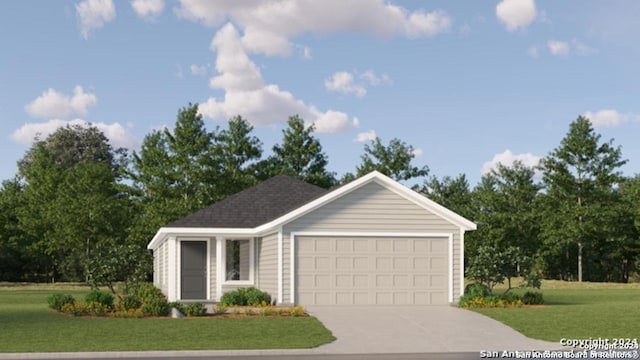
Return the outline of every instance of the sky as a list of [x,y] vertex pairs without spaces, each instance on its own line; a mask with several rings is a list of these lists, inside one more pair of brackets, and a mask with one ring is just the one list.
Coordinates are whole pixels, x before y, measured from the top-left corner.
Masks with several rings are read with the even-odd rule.
[[254,134],[262,140],[265,158],[279,141],[289,116],[297,114],[313,125],[329,160],[328,169],[339,175],[356,170],[365,145],[377,136],[386,144],[395,137],[414,147],[414,165],[427,165],[436,177],[466,175],[472,187],[498,162],[508,165],[518,159],[531,166],[559,145],[571,122],[582,114],[589,118],[604,142],[612,139],[629,162],[621,169],[626,176],[640,173],[640,21],[640,2],[632,0],[589,1],[579,0],[554,1],[516,0],[487,1],[277,0],[216,1],[200,0],[119,0],[47,1],[0,1],[0,172],[0,180],[12,178],[17,172],[16,164],[39,135],[42,139],[62,125],[91,123],[103,131],[113,146],[137,151],[145,136],[155,129],[173,126],[179,109],[196,102],[209,130],[226,127],[226,120],[240,114],[255,126]]

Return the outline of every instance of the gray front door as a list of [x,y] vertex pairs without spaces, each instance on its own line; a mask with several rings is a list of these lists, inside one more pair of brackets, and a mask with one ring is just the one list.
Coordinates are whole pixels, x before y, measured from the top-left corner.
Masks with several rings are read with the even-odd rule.
[[206,257],[207,241],[181,241],[181,299],[191,299],[202,300],[207,298],[206,293],[206,282],[207,274],[206,263],[207,265]]

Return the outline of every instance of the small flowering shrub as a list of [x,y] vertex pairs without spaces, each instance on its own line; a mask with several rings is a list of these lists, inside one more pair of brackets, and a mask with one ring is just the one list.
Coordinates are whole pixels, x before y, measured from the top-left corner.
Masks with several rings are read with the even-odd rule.
[[61,307],[60,312],[70,315],[75,316],[79,316],[86,315],[86,309],[84,304],[68,303],[66,303]]
[[123,310],[125,309],[116,310],[109,315],[116,318],[143,318],[144,316],[142,309],[138,308],[134,309]]
[[93,301],[94,302],[89,302],[84,305],[86,314],[94,316],[105,316],[111,309],[107,306],[101,302]]
[[138,309],[142,306],[142,303],[138,297],[134,295],[124,295],[119,301],[118,306],[120,310],[124,310],[126,311]]
[[303,316],[305,315],[305,311],[303,307],[299,305],[290,309],[290,315],[293,317],[298,317]]
[[239,288],[235,290],[226,292],[222,296],[220,301],[223,305],[228,306],[258,306],[263,303],[269,304],[271,301],[271,297],[269,294],[254,287],[250,287],[248,288]]

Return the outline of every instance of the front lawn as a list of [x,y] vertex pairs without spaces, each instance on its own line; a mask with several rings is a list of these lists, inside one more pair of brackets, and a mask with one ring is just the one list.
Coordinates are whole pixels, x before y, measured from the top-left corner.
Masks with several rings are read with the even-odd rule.
[[607,284],[545,281],[541,290],[544,296],[546,305],[538,307],[481,309],[473,310],[500,321],[531,338],[556,342],[563,338],[573,339],[604,338],[640,338],[640,288],[639,284]]
[[47,352],[112,351],[179,350],[256,349],[274,349],[311,348],[333,341],[335,337],[314,317],[198,318],[185,318],[181,319],[161,318],[130,319],[106,318],[69,317],[48,309],[46,299],[53,292],[69,293],[82,300],[89,289],[85,287],[63,285],[63,287],[53,286],[0,286],[0,352]]

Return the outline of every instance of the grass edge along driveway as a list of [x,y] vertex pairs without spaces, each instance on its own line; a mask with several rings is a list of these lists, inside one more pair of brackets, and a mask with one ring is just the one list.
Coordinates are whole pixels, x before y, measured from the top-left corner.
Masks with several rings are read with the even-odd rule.
[[46,299],[53,292],[71,293],[77,300],[82,300],[89,289],[82,287],[66,286],[60,289],[49,286],[14,286],[8,287],[0,285],[0,352],[8,353],[19,352],[87,352],[110,351],[197,350],[259,349],[281,349],[312,348],[335,340],[330,331],[324,327],[320,321],[313,317],[187,318],[180,319],[160,318],[131,319],[72,317],[62,315],[48,309]]
[[611,340],[615,338],[628,338],[640,340],[640,284],[583,283],[555,281],[544,281],[541,290],[545,300],[545,306],[535,307],[487,309],[474,310],[501,322],[530,338],[556,342],[563,338],[572,339],[607,338]]

